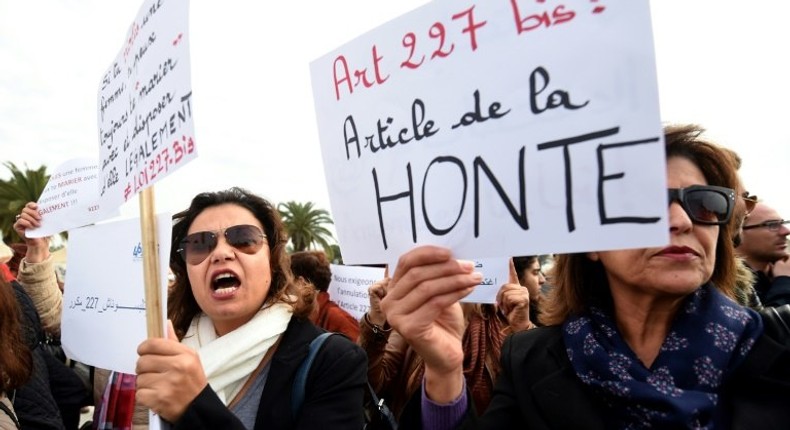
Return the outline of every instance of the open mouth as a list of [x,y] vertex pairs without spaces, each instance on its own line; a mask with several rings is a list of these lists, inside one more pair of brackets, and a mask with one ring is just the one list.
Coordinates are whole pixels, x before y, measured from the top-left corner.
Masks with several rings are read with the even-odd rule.
[[226,295],[232,293],[240,287],[240,281],[234,273],[225,272],[217,275],[212,279],[211,286],[215,294],[220,295]]

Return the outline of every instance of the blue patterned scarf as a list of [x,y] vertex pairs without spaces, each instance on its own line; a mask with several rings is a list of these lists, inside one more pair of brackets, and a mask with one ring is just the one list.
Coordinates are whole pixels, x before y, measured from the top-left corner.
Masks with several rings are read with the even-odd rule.
[[730,300],[710,284],[706,284],[685,299],[651,368],[646,368],[623,339],[612,317],[600,308],[592,307],[584,314],[569,318],[563,325],[563,334],[568,356],[579,379],[603,397],[610,407],[607,414],[610,427],[626,429],[646,428],[707,429],[726,427],[723,408],[719,407],[719,390],[728,377],[743,361],[762,331],[762,321],[757,313]]

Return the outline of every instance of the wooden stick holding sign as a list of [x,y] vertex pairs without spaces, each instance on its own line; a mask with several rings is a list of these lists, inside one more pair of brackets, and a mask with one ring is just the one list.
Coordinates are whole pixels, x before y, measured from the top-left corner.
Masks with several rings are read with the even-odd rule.
[[155,213],[154,187],[152,186],[141,191],[139,195],[140,211],[140,218],[143,252],[142,256],[143,262],[145,293],[147,329],[148,338],[164,337],[164,330],[162,318],[162,310],[160,284],[159,245],[157,238],[157,229]]

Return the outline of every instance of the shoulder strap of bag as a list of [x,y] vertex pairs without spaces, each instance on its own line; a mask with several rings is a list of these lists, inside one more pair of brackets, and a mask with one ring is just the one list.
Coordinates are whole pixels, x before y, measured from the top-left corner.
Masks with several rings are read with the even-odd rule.
[[394,415],[384,402],[384,399],[379,399],[379,398],[372,387],[368,381],[367,385],[371,399],[375,408],[381,419],[389,430],[398,430],[398,425],[397,421],[394,416]]
[[308,374],[315,357],[323,344],[329,336],[335,333],[327,332],[321,334],[311,341],[309,347],[309,351],[307,356],[301,364],[294,379],[291,398],[292,417],[296,418],[304,401],[305,393],[305,388]]
[[4,402],[0,402],[0,410],[1,410],[9,416],[14,423],[16,427],[16,428],[20,428],[20,425],[18,420],[15,414]]

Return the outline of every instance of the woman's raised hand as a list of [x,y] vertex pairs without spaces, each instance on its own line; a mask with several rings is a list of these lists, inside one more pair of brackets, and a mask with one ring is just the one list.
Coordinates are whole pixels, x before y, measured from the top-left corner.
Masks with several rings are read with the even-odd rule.
[[518,278],[512,258],[511,257],[509,280],[507,284],[503,284],[497,294],[496,299],[497,306],[506,317],[513,332],[525,330],[532,328],[533,324],[530,320],[530,298],[528,289],[520,284]]
[[368,311],[368,315],[370,322],[378,326],[384,326],[386,319],[385,315],[382,310],[380,304],[381,300],[386,296],[387,288],[390,282],[390,278],[386,277],[386,273],[384,278],[373,283],[368,289],[370,307]]
[[27,249],[25,260],[29,263],[39,263],[47,259],[50,255],[49,248],[49,237],[39,238],[33,238],[27,237],[26,231],[28,230],[40,227],[41,223],[42,217],[38,210],[38,205],[34,202],[28,202],[16,217],[13,227],[16,232],[25,242]]
[[425,364],[426,392],[432,400],[442,403],[451,401],[459,396],[463,387],[463,360],[462,339],[465,327],[462,311],[458,301],[470,293],[482,281],[482,275],[474,270],[474,262],[454,259],[449,249],[433,246],[422,246],[402,255],[388,287],[386,295],[381,301],[381,307],[389,323],[423,359]]

